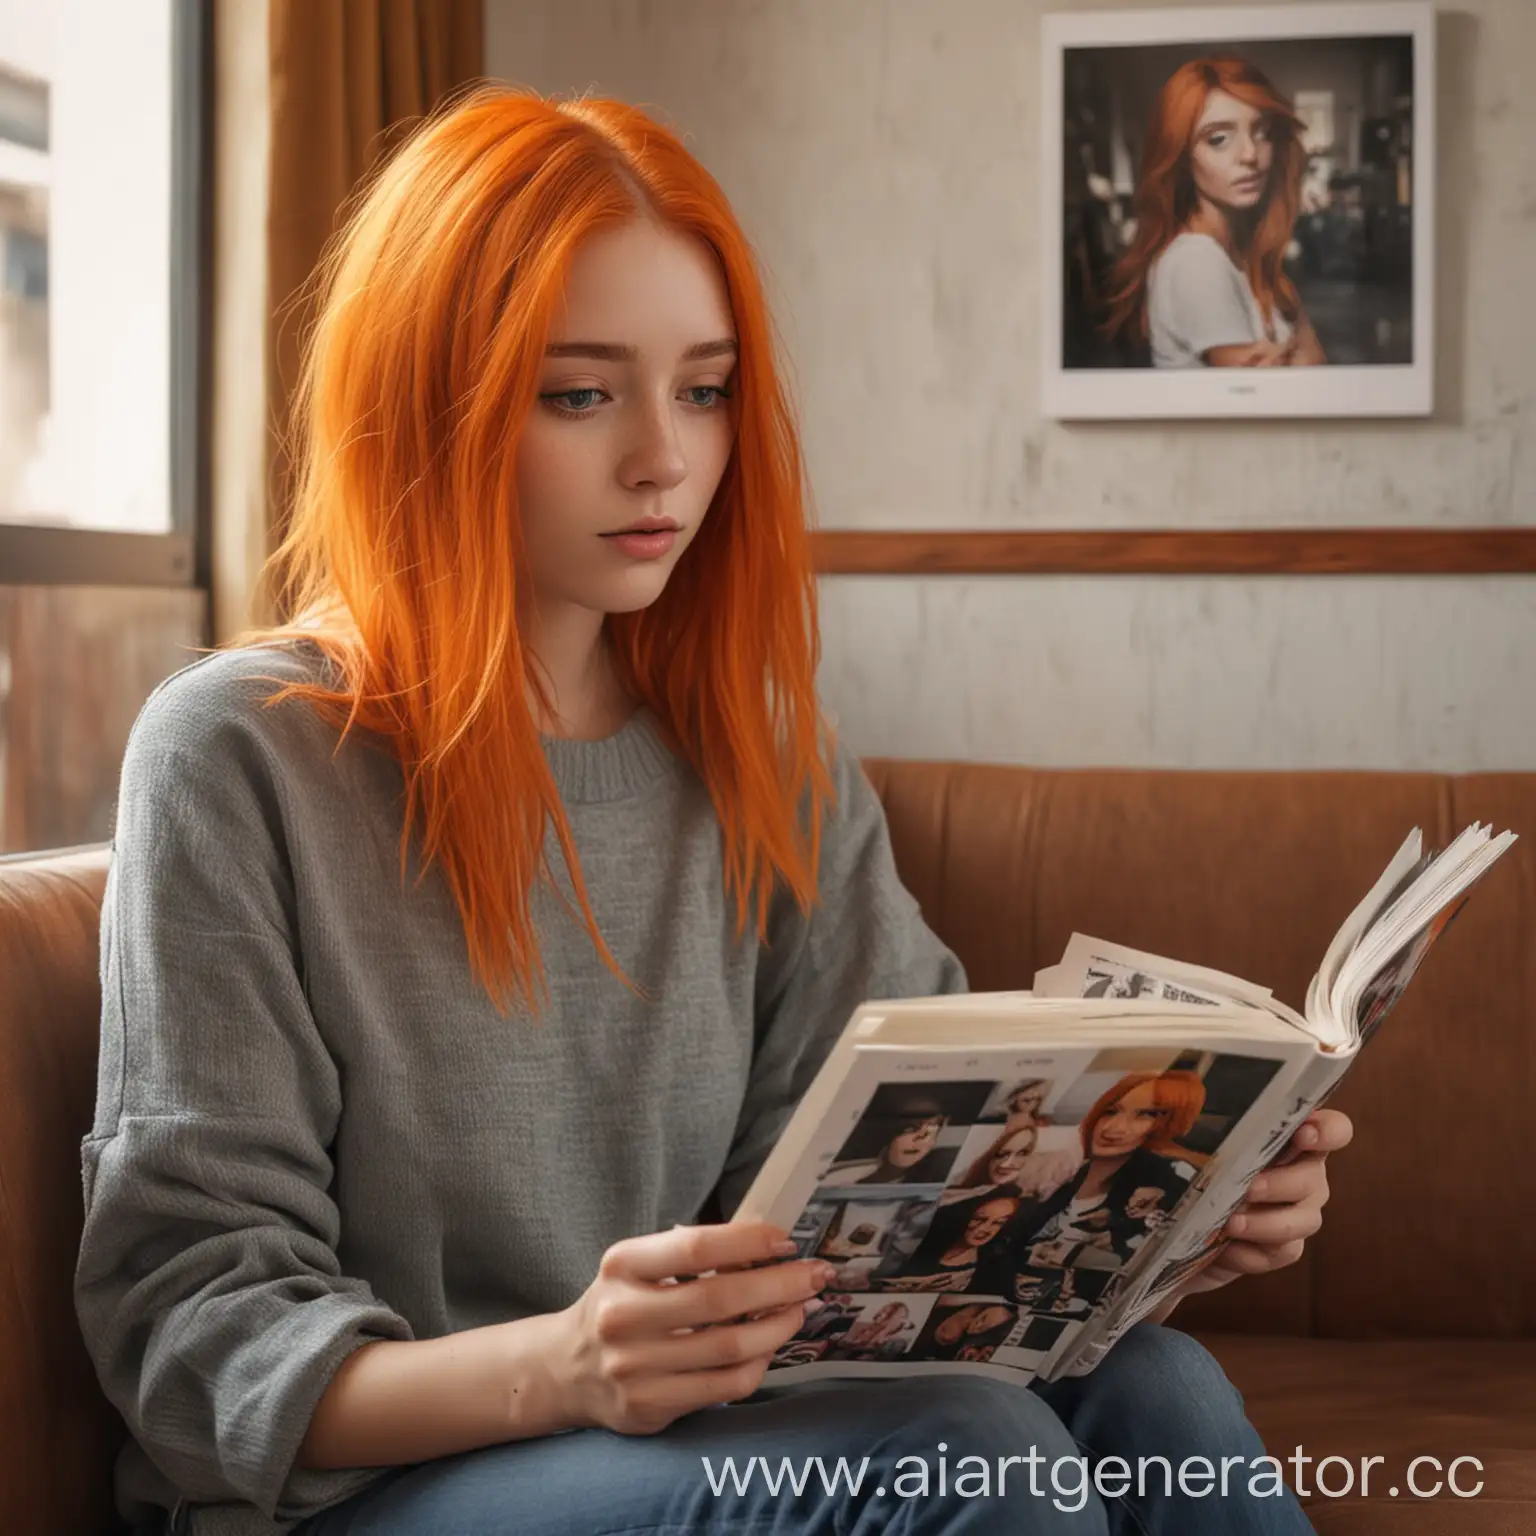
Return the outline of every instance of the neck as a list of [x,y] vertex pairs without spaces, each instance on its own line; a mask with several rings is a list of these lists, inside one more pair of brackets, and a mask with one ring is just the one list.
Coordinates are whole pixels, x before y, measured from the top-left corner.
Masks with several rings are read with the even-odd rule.
[[1217,240],[1235,261],[1239,253],[1237,233],[1233,219],[1229,211],[1202,194],[1187,226],[1192,232],[1205,234]]
[[522,620],[524,643],[533,656],[549,699],[547,708],[530,686],[529,703],[541,734],[578,740],[598,740],[616,733],[634,712],[634,701],[626,694],[618,675],[601,612],[565,602],[527,609]]
[[1079,1195],[1091,1195],[1103,1193],[1111,1179],[1125,1165],[1130,1153],[1109,1158],[1094,1157],[1091,1161],[1089,1170],[1078,1191]]

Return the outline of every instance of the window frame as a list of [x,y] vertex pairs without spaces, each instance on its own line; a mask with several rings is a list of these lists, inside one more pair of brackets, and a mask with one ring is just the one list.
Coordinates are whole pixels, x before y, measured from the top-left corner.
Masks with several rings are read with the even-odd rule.
[[0,584],[17,587],[79,585],[209,589],[210,581],[209,409],[212,192],[212,38],[207,0],[171,0],[172,43],[171,226],[169,277],[171,288],[169,447],[171,531],[155,533],[0,523]]

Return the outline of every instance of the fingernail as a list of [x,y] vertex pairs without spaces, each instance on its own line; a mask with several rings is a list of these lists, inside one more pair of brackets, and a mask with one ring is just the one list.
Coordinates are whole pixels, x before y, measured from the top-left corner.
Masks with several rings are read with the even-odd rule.
[[813,1282],[819,1290],[829,1286],[837,1272],[836,1267],[824,1262],[816,1266],[812,1273]]
[[1248,1226],[1248,1218],[1242,1215],[1235,1215],[1228,1221],[1228,1230],[1235,1236],[1241,1236]]
[[798,1245],[791,1239],[787,1237],[773,1242],[772,1251],[775,1255],[786,1256],[795,1254],[798,1250]]
[[1250,1197],[1262,1199],[1269,1187],[1269,1181],[1267,1177],[1261,1176],[1254,1180],[1250,1188]]
[[808,1317],[823,1308],[826,1304],[816,1295],[803,1302],[804,1315]]
[[1307,1146],[1315,1145],[1320,1137],[1316,1127],[1307,1124],[1299,1131],[1298,1139],[1302,1145]]

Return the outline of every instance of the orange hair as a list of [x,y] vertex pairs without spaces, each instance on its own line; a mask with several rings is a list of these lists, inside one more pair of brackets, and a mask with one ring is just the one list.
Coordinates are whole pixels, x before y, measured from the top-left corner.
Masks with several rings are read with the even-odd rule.
[[1135,237],[1113,270],[1104,331],[1114,336],[1129,330],[1142,342],[1149,336],[1146,296],[1151,267],[1165,248],[1182,232],[1198,203],[1190,163],[1196,130],[1209,95],[1218,89],[1270,116],[1275,154],[1264,199],[1244,227],[1243,268],[1267,325],[1277,307],[1292,322],[1300,312],[1300,298],[1283,265],[1298,211],[1306,155],[1300,136],[1303,125],[1290,104],[1258,69],[1239,57],[1206,57],[1186,62],[1165,82],[1152,114],[1134,201]]
[[1160,1124],[1143,1144],[1149,1151],[1162,1152],[1176,1150],[1174,1144],[1192,1128],[1204,1107],[1205,1087],[1201,1078],[1193,1071],[1178,1070],[1159,1073],[1137,1072],[1126,1074],[1094,1102],[1081,1123],[1080,1135],[1084,1156],[1090,1158],[1092,1137],[1099,1120],[1135,1088],[1152,1085],[1154,1105],[1166,1112]]
[[290,430],[296,489],[288,528],[272,559],[285,621],[240,635],[235,646],[308,639],[340,669],[341,687],[291,683],[267,701],[303,696],[345,733],[355,724],[384,736],[402,762],[406,789],[400,855],[403,881],[413,830],[421,834],[422,869],[439,864],[461,911],[472,969],[503,1013],[510,993],[536,1011],[547,990],[529,901],[536,878],[553,876],[542,848],[552,825],[588,932],[609,970],[626,979],[599,933],[527,693],[548,697],[519,633],[515,605],[525,578],[515,473],[518,438],[537,393],[549,328],[575,251],[588,236],[644,216],[701,240],[715,253],[727,287],[738,341],[731,455],[705,521],[658,601],[641,612],[610,616],[606,626],[624,683],[657,717],[708,788],[722,829],[726,893],[736,904],[738,938],[753,913],[761,937],[776,881],[807,911],[815,898],[822,812],[833,791],[822,749],[831,734],[814,697],[819,638],[798,432],[774,367],[774,333],[752,251],[720,188],[674,134],[637,109],[607,98],[548,100],[533,92],[484,83],[437,109],[354,197],[315,274],[319,300],[292,406]]
[[1001,1204],[1011,1207],[1010,1215],[1017,1211],[1022,1203],[1021,1197],[1015,1195],[991,1194],[979,1201],[971,1210],[965,1221],[961,1236],[983,1209],[991,1205]]
[[1033,1153],[1038,1142],[1038,1130],[1035,1126],[1017,1127],[1010,1131],[1006,1127],[973,1161],[962,1178],[956,1182],[955,1187],[972,1188],[991,1182],[988,1170],[991,1160],[1008,1141],[1022,1134],[1030,1135],[1030,1153]]

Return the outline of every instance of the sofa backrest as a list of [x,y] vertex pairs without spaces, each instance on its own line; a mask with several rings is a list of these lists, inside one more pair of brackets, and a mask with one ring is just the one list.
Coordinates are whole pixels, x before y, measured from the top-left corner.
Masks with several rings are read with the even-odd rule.
[[1039,771],[982,765],[871,761],[865,764],[885,804],[899,869],[932,925],[960,956],[975,990],[1029,987],[1035,970],[1056,962],[1073,930],[1241,975],[1299,1007],[1331,935],[1415,825],[1437,846],[1469,822],[1485,820],[1522,836],[1473,895],[1334,1098],[1356,1123],[1355,1144],[1329,1162],[1331,1197],[1322,1231],[1298,1266],[1184,1303],[1180,1326],[1322,1336],[1536,1336],[1536,983],[1536,774],[1449,776],[1380,773]]
[[[1536,1157],[1536,776],[1038,771],[1012,767],[875,761],[866,764],[887,808],[899,870],[932,924],[960,955],[977,990],[1028,986],[1036,969],[1056,960],[1073,929],[1246,976],[1297,1005],[1332,932],[1414,824],[1436,844],[1473,819],[1523,835],[1445,936],[1336,1099],[1357,1122],[1356,1144],[1330,1164],[1333,1193],[1323,1231],[1299,1266],[1185,1303],[1181,1326],[1337,1336],[1536,1336]],[[81,1224],[79,1142],[92,1123],[99,1022],[98,927],[109,856],[104,849],[0,865],[0,1361],[0,1479],[10,1528],[68,1533],[102,1531],[111,1524],[109,1463],[123,1428],[100,1394],[75,1324],[71,1284]]]

